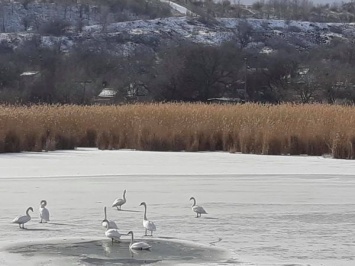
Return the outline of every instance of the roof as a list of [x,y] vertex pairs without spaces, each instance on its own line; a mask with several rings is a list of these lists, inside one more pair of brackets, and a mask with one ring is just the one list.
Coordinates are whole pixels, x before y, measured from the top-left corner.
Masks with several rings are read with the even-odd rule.
[[38,74],[40,72],[38,71],[28,71],[27,72],[23,72],[23,73],[19,75],[21,76],[33,76]]
[[245,101],[239,98],[232,98],[222,97],[220,98],[211,98],[207,99],[208,102],[223,103],[240,103]]
[[100,93],[98,96],[98,97],[107,98],[113,98],[117,93],[118,92],[113,89],[109,88],[104,88]]

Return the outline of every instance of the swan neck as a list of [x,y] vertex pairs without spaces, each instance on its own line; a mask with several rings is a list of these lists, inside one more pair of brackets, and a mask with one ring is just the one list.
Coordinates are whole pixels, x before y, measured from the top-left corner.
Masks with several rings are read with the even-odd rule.
[[145,209],[144,214],[144,220],[147,220],[146,211],[147,213],[147,207],[148,206],[144,205]]
[[196,205],[196,201],[194,197],[193,199],[192,197],[193,203],[192,207],[194,207]]
[[134,241],[134,236],[132,231],[131,236],[131,240],[130,245],[132,245]]
[[124,201],[126,201],[126,196],[125,198],[126,192],[127,191],[124,191],[123,196]]
[[30,208],[29,207],[26,211],[26,215],[30,217],[29,210],[30,212]]
[[104,212],[105,220],[107,220],[107,218],[106,207],[104,207]]

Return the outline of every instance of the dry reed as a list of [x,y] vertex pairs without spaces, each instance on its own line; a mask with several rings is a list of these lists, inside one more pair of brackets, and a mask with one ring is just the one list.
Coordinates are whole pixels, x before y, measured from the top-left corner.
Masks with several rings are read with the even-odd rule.
[[142,150],[165,151],[213,151],[220,150],[232,152],[263,154],[286,154],[297,155],[301,154],[316,155],[330,154],[335,158],[342,158],[353,159],[355,155],[355,107],[317,104],[313,105],[294,105],[290,104],[276,105],[265,105],[255,104],[233,105],[177,104],[142,104],[118,106],[50,106],[46,105],[32,106],[0,106],[0,152],[36,151],[62,149],[73,149],[78,146],[95,147],[102,149],[120,149],[125,148]]

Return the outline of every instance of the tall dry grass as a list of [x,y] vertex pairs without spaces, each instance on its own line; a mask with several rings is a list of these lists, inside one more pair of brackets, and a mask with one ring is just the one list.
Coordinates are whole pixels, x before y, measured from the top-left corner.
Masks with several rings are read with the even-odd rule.
[[97,147],[101,149],[120,149],[125,148],[143,150],[166,151],[211,151],[220,150],[232,152],[263,154],[287,154],[296,155],[300,154],[317,155],[330,154],[336,158],[346,158],[353,159],[355,155],[355,107],[317,104],[313,105],[265,105],[255,104],[233,105],[177,104],[139,104],[122,106],[50,106],[44,105],[27,107],[23,106],[0,106],[0,152],[36,151],[62,149],[72,149],[79,146],[92,147]]

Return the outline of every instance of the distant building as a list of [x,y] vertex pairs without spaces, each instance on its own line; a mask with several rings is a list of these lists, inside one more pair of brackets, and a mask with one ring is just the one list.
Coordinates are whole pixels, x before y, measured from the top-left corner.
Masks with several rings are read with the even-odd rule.
[[117,91],[112,88],[103,88],[99,94],[94,99],[94,103],[101,104],[113,104],[115,101],[115,97],[117,93]]
[[24,72],[20,74],[20,77],[33,77],[38,75],[39,73],[39,71],[26,71],[28,72]]
[[27,71],[20,74],[19,84],[19,88],[25,90],[32,86],[40,77],[41,76],[39,71]]
[[221,97],[219,98],[211,98],[207,99],[207,102],[210,103],[228,104],[234,104],[241,103],[245,103],[245,100],[238,98],[231,98],[225,97]]
[[104,87],[98,95],[94,98],[93,102],[97,104],[112,104],[117,103],[117,104],[121,103],[144,102],[150,102],[153,100],[148,90],[142,86],[136,85],[135,87],[132,83],[127,89],[123,89],[121,90],[110,88]]
[[137,84],[133,85],[132,83],[129,87],[129,88],[125,97],[125,100],[129,102],[149,102],[153,100],[149,92],[144,86]]

